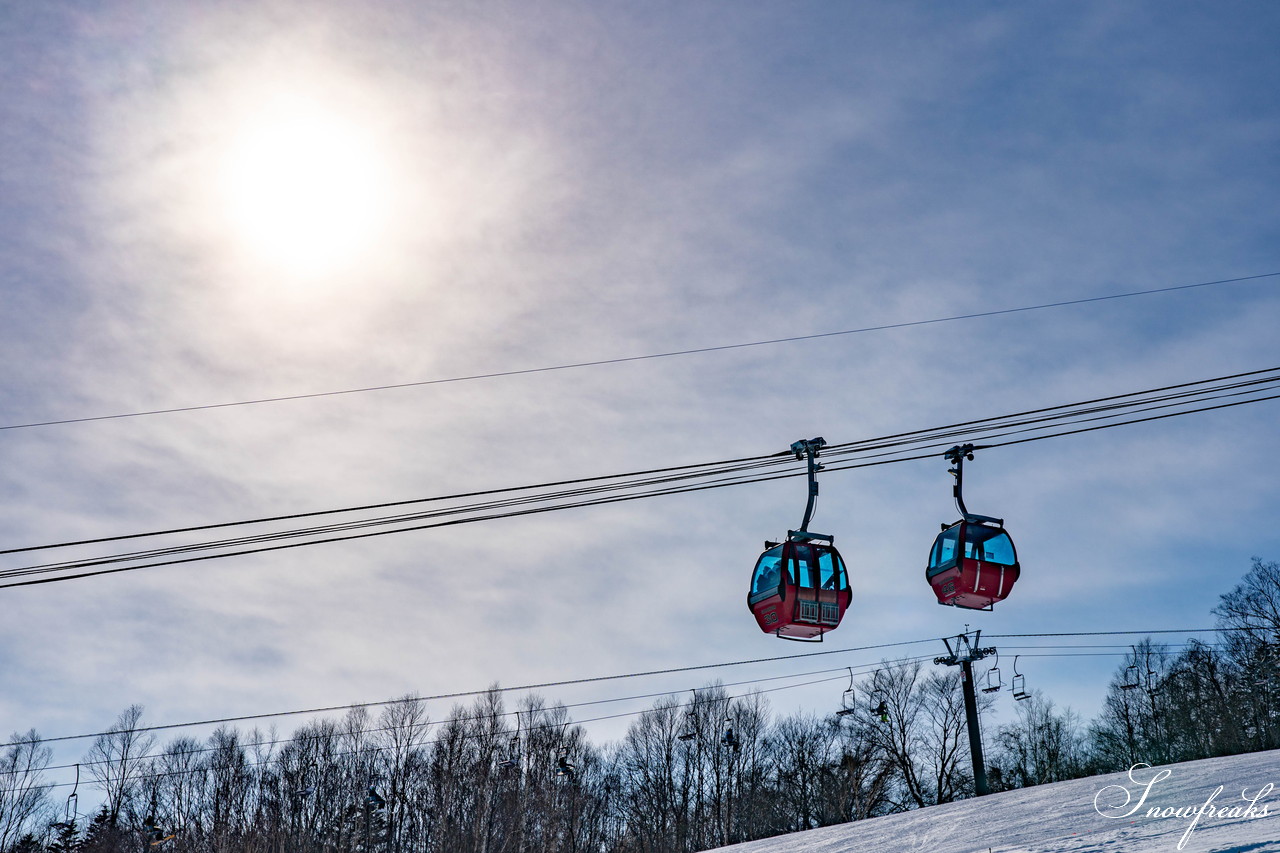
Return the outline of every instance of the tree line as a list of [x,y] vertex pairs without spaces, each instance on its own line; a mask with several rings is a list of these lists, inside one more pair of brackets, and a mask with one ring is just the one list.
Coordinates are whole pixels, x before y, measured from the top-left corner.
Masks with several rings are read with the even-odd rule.
[[[91,744],[80,765],[102,806],[83,815],[73,797],[64,803],[45,778],[53,753],[34,730],[13,736],[0,754],[0,853],[256,853],[684,853],[947,802],[974,795],[959,671],[914,660],[887,661],[849,693],[838,713],[776,716],[760,692],[734,698],[719,684],[660,700],[635,718],[620,741],[597,747],[563,707],[532,696],[510,710],[497,686],[433,723],[422,700],[409,695],[372,712],[354,707],[341,718],[310,721],[288,735],[222,726],[202,741],[181,735],[163,744],[144,728],[142,707],[131,706]],[[990,786],[1003,790],[1125,769],[1137,762],[1157,764],[1280,747],[1280,564],[1256,560],[1240,584],[1216,606],[1220,641],[1212,646],[1193,640],[1177,650],[1147,639],[1136,645],[1112,677],[1101,714],[1087,725],[1036,690],[1015,704],[1015,718],[986,734]],[[989,714],[995,696],[982,693],[981,712]]]

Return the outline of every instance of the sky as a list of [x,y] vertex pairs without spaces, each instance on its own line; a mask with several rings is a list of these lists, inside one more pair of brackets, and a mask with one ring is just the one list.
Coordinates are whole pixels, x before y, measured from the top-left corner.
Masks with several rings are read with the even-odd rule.
[[[687,3],[195,2],[52,2],[0,8],[0,542],[8,549],[768,454],[815,435],[843,442],[1277,366],[1280,278],[1273,277],[1048,309],[681,356],[241,406],[219,404],[456,378],[867,328],[1279,273],[1280,7],[1270,3]],[[0,729],[53,737],[101,731],[134,702],[154,725],[784,656],[813,650],[760,633],[744,602],[760,545],[800,524],[804,481],[787,479],[704,492],[0,591]],[[967,625],[991,634],[1209,629],[1212,608],[1258,558],[1280,559],[1275,401],[984,452],[965,471],[968,509],[1006,519],[1024,568],[1016,593],[989,614],[938,607],[922,575],[933,535],[956,516],[943,458],[825,475],[813,529],[834,534],[850,568],[854,604],[822,651],[928,639],[901,652],[929,656]],[[769,694],[777,713],[836,708],[850,667],[872,667],[894,648],[543,690],[567,704],[784,675],[826,682]],[[1026,685],[1091,719],[1134,634],[1068,658],[1002,642],[1001,670],[1021,648]],[[642,710],[647,699],[572,711],[577,720]],[[597,744],[621,736],[627,716],[586,724]],[[3,569],[88,551],[0,554]],[[59,744],[58,762],[77,762],[87,742]]]

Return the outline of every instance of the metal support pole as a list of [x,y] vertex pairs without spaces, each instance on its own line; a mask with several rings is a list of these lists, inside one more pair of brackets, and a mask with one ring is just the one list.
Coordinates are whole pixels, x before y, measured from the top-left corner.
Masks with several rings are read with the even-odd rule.
[[963,691],[976,795],[983,796],[990,793],[984,762],[971,660],[966,660],[961,662],[962,670]]
[[978,630],[971,644],[967,633],[957,636],[954,650],[949,639],[942,639],[948,650],[948,655],[934,659],[936,665],[960,666],[962,671],[962,686],[976,795],[983,796],[990,793],[982,750],[980,726],[972,667],[972,663],[998,651],[993,647],[979,648],[981,630]]

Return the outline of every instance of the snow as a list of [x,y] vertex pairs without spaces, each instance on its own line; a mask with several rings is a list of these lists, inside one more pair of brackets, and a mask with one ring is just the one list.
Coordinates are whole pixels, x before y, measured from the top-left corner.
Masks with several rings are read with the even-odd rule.
[[[1280,750],[1155,767],[1140,766],[1129,773],[1112,774],[1016,790],[909,812],[719,848],[737,853],[839,853],[843,851],[957,853],[1189,853],[1280,853]],[[1208,809],[1233,811],[1218,816],[1203,807],[1212,799]],[[1253,800],[1253,817],[1243,816]],[[1148,815],[1155,808],[1170,816]],[[1165,810],[1183,810],[1182,817]]]

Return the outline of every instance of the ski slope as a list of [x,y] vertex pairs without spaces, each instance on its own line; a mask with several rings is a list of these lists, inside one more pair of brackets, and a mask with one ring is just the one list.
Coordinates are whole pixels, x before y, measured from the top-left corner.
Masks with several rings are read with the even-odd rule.
[[[1280,750],[1133,770],[1132,775],[1120,773],[1022,789],[904,813],[720,848],[737,853],[834,853],[853,850],[871,853],[988,853],[1218,853],[1280,853]],[[1228,810],[1226,814],[1214,814],[1204,807],[1213,796],[1209,808]],[[1160,809],[1163,816],[1148,816],[1149,809]],[[1243,816],[1253,800],[1253,817]]]

